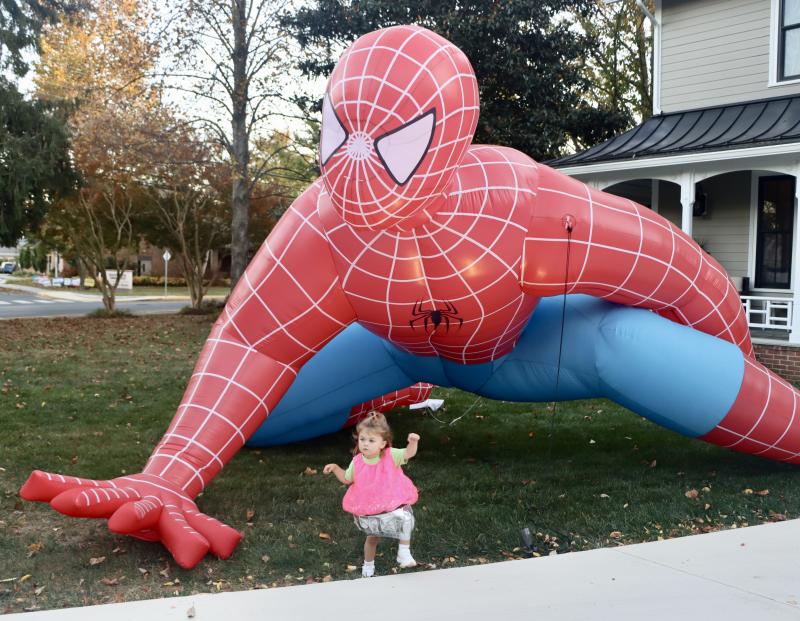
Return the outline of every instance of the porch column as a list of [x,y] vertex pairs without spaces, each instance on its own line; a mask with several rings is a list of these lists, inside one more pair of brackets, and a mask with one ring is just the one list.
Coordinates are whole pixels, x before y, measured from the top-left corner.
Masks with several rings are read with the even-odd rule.
[[680,199],[682,207],[681,229],[688,235],[692,237],[693,215],[693,210],[695,199],[695,184],[693,171],[682,174],[680,182],[681,194]]
[[800,203],[800,164],[798,164],[794,172],[795,180],[794,226],[793,233],[792,245],[791,284],[793,296],[793,309],[791,321],[792,329],[789,336],[789,342],[800,344],[800,215],[798,207]]

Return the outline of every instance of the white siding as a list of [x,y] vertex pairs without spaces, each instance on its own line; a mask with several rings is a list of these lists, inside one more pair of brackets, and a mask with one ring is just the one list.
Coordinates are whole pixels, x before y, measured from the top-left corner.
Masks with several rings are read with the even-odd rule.
[[662,0],[661,81],[661,110],[666,113],[800,93],[800,84],[769,87],[770,17],[772,2],[768,0]]
[[750,203],[750,173],[746,171],[721,175],[701,182],[701,188],[708,196],[708,216],[693,219],[693,236],[710,254],[715,257],[731,276],[747,276],[748,262]]

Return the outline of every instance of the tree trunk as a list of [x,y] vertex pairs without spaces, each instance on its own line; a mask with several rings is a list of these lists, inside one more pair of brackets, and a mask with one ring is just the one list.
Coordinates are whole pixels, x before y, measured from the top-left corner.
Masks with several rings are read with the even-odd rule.
[[231,252],[231,286],[235,286],[245,269],[248,259],[249,250],[248,235],[248,219],[250,198],[249,177],[249,149],[247,123],[248,84],[246,75],[248,54],[247,33],[247,0],[231,0],[234,39],[233,64],[232,129],[231,159],[232,163],[232,229]]

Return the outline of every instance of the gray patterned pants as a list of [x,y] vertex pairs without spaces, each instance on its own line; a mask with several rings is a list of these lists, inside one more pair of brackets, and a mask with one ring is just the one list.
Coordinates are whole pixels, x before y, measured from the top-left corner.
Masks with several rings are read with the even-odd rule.
[[369,536],[385,537],[408,541],[415,526],[415,520],[412,507],[408,504],[389,512],[380,514],[364,516],[354,516],[354,522],[360,531]]

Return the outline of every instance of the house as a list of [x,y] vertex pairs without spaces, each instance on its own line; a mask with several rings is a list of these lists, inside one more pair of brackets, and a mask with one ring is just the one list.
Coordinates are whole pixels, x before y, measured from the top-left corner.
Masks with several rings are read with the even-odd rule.
[[726,268],[742,295],[759,360],[788,379],[800,382],[800,215],[798,209],[800,166],[800,0],[656,0],[652,20],[654,47],[654,115],[639,126],[598,146],[549,163],[554,167],[594,187],[632,199],[658,212],[689,234]]

